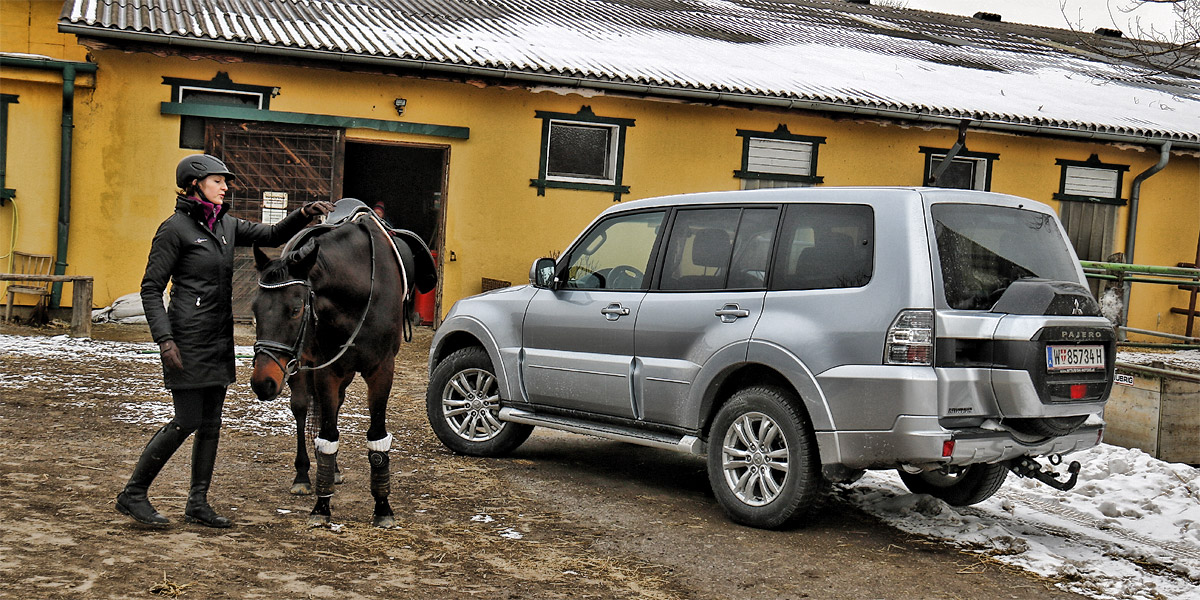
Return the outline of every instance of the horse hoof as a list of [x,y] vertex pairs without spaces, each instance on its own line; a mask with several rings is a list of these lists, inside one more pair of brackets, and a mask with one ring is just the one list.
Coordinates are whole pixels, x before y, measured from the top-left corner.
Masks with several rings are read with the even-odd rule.
[[311,483],[296,483],[291,486],[290,491],[290,495],[311,495],[313,491]]
[[324,527],[330,523],[330,516],[328,515],[310,514],[307,520],[308,527]]
[[391,528],[395,526],[395,520],[393,516],[389,515],[383,516],[375,516],[373,519],[373,526],[380,528]]

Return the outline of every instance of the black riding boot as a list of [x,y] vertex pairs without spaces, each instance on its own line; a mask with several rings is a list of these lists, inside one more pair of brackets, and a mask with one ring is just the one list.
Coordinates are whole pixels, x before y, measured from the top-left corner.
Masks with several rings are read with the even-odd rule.
[[216,528],[227,528],[232,526],[232,520],[214,513],[207,500],[207,493],[209,489],[214,468],[219,438],[219,428],[201,428],[196,433],[193,445],[191,472],[191,486],[185,512],[185,521]]
[[161,526],[169,525],[169,520],[156,511],[148,500],[147,490],[165,464],[186,438],[188,434],[180,432],[172,421],[159,430],[150,440],[143,451],[129,481],[116,500],[116,510],[143,524]]

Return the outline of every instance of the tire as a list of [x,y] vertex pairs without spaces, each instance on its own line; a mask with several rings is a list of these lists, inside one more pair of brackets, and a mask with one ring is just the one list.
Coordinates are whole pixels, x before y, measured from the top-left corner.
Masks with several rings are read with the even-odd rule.
[[812,515],[827,495],[830,483],[823,477],[815,436],[806,413],[795,395],[777,387],[757,386],[743,389],[733,394],[716,415],[709,436],[707,467],[710,484],[719,504],[734,522],[758,528],[772,529],[795,523]]
[[968,506],[984,501],[996,493],[1004,483],[1009,470],[1005,464],[973,464],[953,473],[942,471],[929,471],[915,474],[899,471],[900,478],[911,492],[918,494],[928,494],[940,499],[953,506]]
[[497,381],[490,358],[484,349],[479,347],[469,347],[455,351],[438,364],[432,374],[427,390],[426,404],[428,420],[435,434],[444,445],[456,453],[474,456],[491,457],[505,455],[521,445],[531,434],[533,427],[529,425],[499,421],[500,400]]
[[1082,426],[1087,419],[1087,415],[1081,416],[1012,419],[1006,419],[1004,423],[1017,432],[1022,434],[1044,438],[1049,437],[1057,437],[1070,434]]

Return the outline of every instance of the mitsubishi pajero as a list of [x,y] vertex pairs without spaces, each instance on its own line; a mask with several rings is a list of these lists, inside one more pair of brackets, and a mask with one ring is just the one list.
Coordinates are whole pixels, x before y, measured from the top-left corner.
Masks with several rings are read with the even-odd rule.
[[852,482],[867,469],[896,469],[909,489],[961,506],[980,502],[996,492],[1010,470],[1067,490],[1074,484],[1080,465],[1072,463],[1063,478],[1033,459],[1059,464],[1063,455],[1099,444],[1103,429],[1102,411],[1113,380],[1116,335],[1086,286],[1083,271],[1052,208],[1036,201],[994,193],[928,188],[812,188],[703,193],[633,201],[614,206],[595,219],[558,259],[539,258],[530,269],[530,283],[459,300],[432,338],[427,414],[434,433],[454,452],[481,456],[503,455],[524,442],[535,425],[705,455],[715,498],[734,521],[757,527],[776,528],[811,515],[832,482]]

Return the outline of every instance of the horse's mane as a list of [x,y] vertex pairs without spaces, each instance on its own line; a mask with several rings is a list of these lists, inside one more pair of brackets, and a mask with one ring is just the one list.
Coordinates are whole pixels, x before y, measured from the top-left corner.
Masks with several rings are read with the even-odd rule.
[[308,253],[318,251],[314,240],[310,240],[297,249],[289,251],[279,258],[272,260],[265,266],[260,274],[259,280],[261,285],[269,285],[283,283],[297,278],[289,271],[289,264]]

